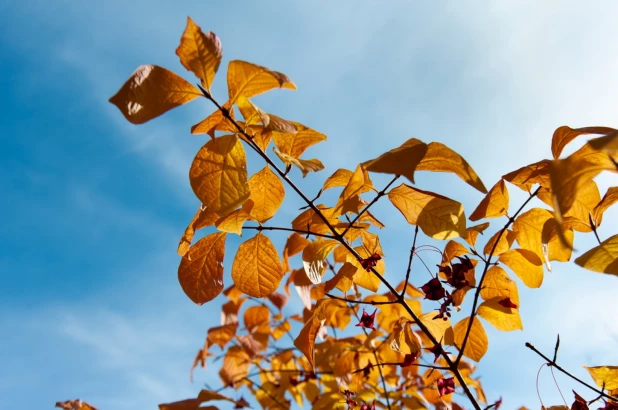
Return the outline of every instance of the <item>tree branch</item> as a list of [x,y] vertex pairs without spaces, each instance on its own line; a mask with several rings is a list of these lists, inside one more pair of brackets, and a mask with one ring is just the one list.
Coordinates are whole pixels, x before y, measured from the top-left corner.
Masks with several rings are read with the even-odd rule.
[[408,265],[406,273],[405,281],[403,289],[401,293],[401,297],[404,298],[406,293],[407,287],[409,283],[409,279],[410,277],[413,258],[414,255],[416,250],[416,242],[419,229],[419,225],[416,225],[415,229],[413,242],[409,257]]

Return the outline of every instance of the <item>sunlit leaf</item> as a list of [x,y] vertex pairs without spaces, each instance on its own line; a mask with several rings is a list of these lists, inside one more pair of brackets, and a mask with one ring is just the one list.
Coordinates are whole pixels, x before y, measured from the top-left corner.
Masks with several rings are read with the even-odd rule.
[[298,336],[294,341],[294,345],[303,353],[309,362],[310,366],[314,368],[315,359],[314,350],[314,346],[317,335],[320,328],[326,320],[326,311],[330,303],[333,303],[331,299],[326,299],[319,302],[311,318],[306,323],[300,332]]
[[[207,134],[214,138],[215,136],[215,131],[229,132],[232,133],[238,132],[238,130],[234,123],[224,116],[220,109],[218,109],[203,120],[191,127],[191,133],[195,135],[198,134]],[[234,118],[234,111],[229,109],[232,107],[229,101],[224,103],[222,107],[229,110],[228,111],[233,120]]]
[[428,150],[428,145],[417,139],[413,138],[405,142],[399,147],[385,153],[374,159],[361,164],[366,169],[371,172],[384,173],[395,175],[402,175],[409,179],[414,184],[414,173],[420,163]]
[[229,100],[235,102],[238,97],[242,95],[248,98],[266,92],[275,88],[283,88],[296,90],[295,84],[285,75],[279,72],[273,71],[261,66],[243,61],[234,60],[229,62],[227,77]]
[[280,178],[267,166],[255,174],[249,179],[250,197],[243,207],[250,215],[254,219],[261,223],[264,223],[273,217],[283,202],[285,195],[285,191],[284,186]]
[[314,285],[322,282],[322,276],[325,270],[324,261],[332,251],[339,243],[338,241],[329,239],[319,239],[306,246],[303,250],[302,256],[303,266],[308,277]]
[[289,165],[294,165],[300,169],[304,177],[310,172],[316,172],[320,170],[324,169],[324,165],[317,159],[313,159],[307,160],[303,159],[295,158],[287,154],[280,152],[278,149],[274,148],[275,153],[281,160],[284,164]]
[[575,259],[575,263],[583,268],[597,272],[618,275],[618,235],[614,235],[604,241],[599,245],[591,249],[582,255]]
[[510,307],[506,307],[498,302],[503,298],[497,297],[485,301],[478,307],[477,314],[499,330],[504,331],[523,330],[523,327],[518,309]]
[[474,247],[479,234],[483,234],[484,231],[488,228],[490,224],[489,221],[481,224],[470,227],[467,228],[465,233],[464,240],[470,245]]
[[373,187],[373,185],[366,170],[360,165],[358,165],[342,192],[335,207],[334,215],[342,215],[348,212],[352,212],[356,213],[358,206],[358,202],[361,194],[370,191]]
[[426,191],[423,191],[403,184],[398,187],[391,190],[387,195],[393,204],[404,216],[410,224],[419,226],[425,234],[435,239],[440,239],[445,240],[454,238],[465,235],[466,221],[463,206],[457,202],[441,195]]
[[224,385],[232,385],[248,375],[248,371],[250,366],[250,358],[246,352],[239,346],[230,346],[224,357],[222,366],[219,372],[221,378]]
[[549,168],[550,160],[544,160],[528,165],[505,175],[501,178],[515,185],[524,191],[531,192],[532,185],[539,184],[544,187],[550,188],[550,181]]
[[251,296],[260,298],[267,296],[276,290],[283,276],[283,272],[278,254],[276,249],[268,237],[259,232],[257,235],[240,245],[232,265],[232,278],[237,288],[244,293]]
[[603,388],[609,391],[618,389],[618,366],[599,366],[591,367],[583,366],[590,374],[592,378],[599,388]]
[[[468,340],[463,355],[478,362],[484,356],[487,351],[489,343],[487,335],[480,321],[475,317],[473,321]],[[458,322],[454,327],[454,339],[455,345],[459,347],[463,345],[463,341],[465,337],[470,320],[471,318],[467,317]]]
[[336,287],[336,288],[345,293],[350,289],[353,283],[353,278],[358,269],[355,265],[349,262],[345,262],[334,277],[325,282],[325,292],[329,292]]
[[180,44],[175,53],[179,56],[181,62],[186,69],[193,72],[201,81],[202,86],[209,91],[222,58],[222,46],[219,38],[212,32],[203,33],[200,27],[196,25],[189,16],[187,20],[187,25],[181,39]]
[[427,152],[415,170],[422,170],[438,172],[450,172],[455,174],[471,186],[483,193],[487,193],[487,190],[479,177],[465,159],[445,145],[437,142],[432,142],[428,144]]
[[322,190],[324,191],[331,188],[340,187],[345,187],[348,183],[353,174],[354,173],[346,169],[339,169],[334,173],[328,177],[324,183]]
[[602,221],[602,217],[604,213],[607,209],[618,201],[618,187],[610,187],[599,203],[595,207],[592,212],[594,222],[596,226],[600,226]]
[[[501,234],[501,231],[496,232],[487,242],[483,250],[483,254],[488,255],[493,251],[493,255],[496,256],[508,251],[512,245],[515,239],[515,235],[513,231],[507,229],[504,233]],[[496,240],[498,242],[496,245]]]
[[116,94],[109,99],[112,104],[116,105],[128,121],[134,124],[142,124],[178,106],[185,104],[202,95],[201,91],[179,76],[164,68],[154,65],[140,65]]
[[483,300],[488,300],[499,297],[500,299],[508,298],[516,304],[519,305],[519,300],[518,289],[515,281],[512,280],[504,269],[498,266],[492,266],[486,273],[480,295]]
[[218,215],[208,208],[204,208],[200,207],[190,223],[185,230],[178,246],[178,250],[177,251],[180,256],[184,256],[188,251],[194,236],[195,231],[213,224],[219,219],[219,215]]
[[503,263],[507,266],[523,281],[526,286],[533,288],[537,288],[541,286],[544,274],[541,260],[537,254],[527,249],[514,249],[500,255],[499,261]]
[[186,295],[195,303],[200,305],[213,299],[220,294],[223,289],[223,262],[225,247],[225,242],[226,234],[222,232],[211,234],[201,239],[189,249],[188,253],[182,258],[178,271],[178,278],[182,288]]
[[234,135],[228,135],[219,137],[206,143],[199,151],[193,161],[189,174],[191,186],[197,197],[208,207],[213,211],[221,215],[225,215],[244,203],[250,197],[249,185],[247,181],[246,158],[244,149],[239,139]]
[[279,132],[273,132],[273,139],[280,152],[298,158],[311,146],[327,139],[327,136],[301,124],[293,123],[296,128],[295,134]]
[[269,324],[271,319],[270,311],[267,307],[263,306],[252,306],[245,311],[244,316],[244,320],[245,326],[249,332],[253,332],[257,328],[263,325]]
[[245,221],[249,218],[249,214],[245,210],[241,209],[236,209],[238,210],[233,211],[224,217],[218,219],[215,223],[216,228],[222,232],[233,233],[242,236],[242,228]]
[[513,224],[513,230],[516,239],[520,247],[531,251],[537,254],[539,258],[543,258],[543,229],[548,220],[553,219],[552,213],[545,209],[539,208],[533,208],[518,216]]
[[472,221],[476,221],[485,218],[494,218],[507,215],[509,204],[509,194],[505,182],[501,179],[497,184],[493,186],[487,195],[483,199],[474,211],[469,218]]
[[552,145],[551,147],[553,158],[558,159],[565,146],[580,135],[593,134],[608,134],[616,131],[615,129],[606,127],[588,127],[573,129],[567,126],[561,126],[555,130],[552,139]]
[[[590,214],[601,199],[598,187],[595,181],[591,181],[583,186],[577,192],[574,199],[572,207],[567,212],[562,215],[563,218],[571,217],[581,223],[572,226],[573,229],[583,232],[589,232],[593,229],[590,225]],[[537,197],[547,204],[552,207],[554,207],[553,196],[550,190],[545,188],[540,190]]]
[[437,313],[434,311],[419,316],[419,319],[425,326],[434,337],[437,341],[444,345],[453,345],[454,341],[454,333],[450,319],[444,320],[433,319],[436,317]]
[[420,338],[413,330],[411,326],[412,322],[405,318],[402,318],[394,324],[393,334],[390,346],[392,350],[406,354],[412,354],[419,353],[423,346]]

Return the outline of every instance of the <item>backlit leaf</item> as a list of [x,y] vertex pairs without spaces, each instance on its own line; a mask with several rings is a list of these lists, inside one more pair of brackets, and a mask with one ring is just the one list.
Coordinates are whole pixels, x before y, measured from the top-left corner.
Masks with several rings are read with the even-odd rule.
[[414,184],[414,173],[420,163],[424,157],[428,149],[428,145],[417,139],[413,138],[405,142],[399,147],[385,153],[374,159],[361,164],[366,169],[371,172],[384,173],[395,175],[402,175],[409,179]]
[[[487,351],[489,343],[487,335],[480,321],[475,316],[471,329],[467,343],[463,355],[478,362],[484,356]],[[470,321],[470,317],[467,317],[458,322],[454,327],[454,339],[455,345],[459,347],[462,346],[468,326]]]
[[479,234],[483,234],[484,231],[488,228],[490,224],[489,221],[481,224],[470,227],[467,228],[465,233],[464,240],[470,245],[474,247]]
[[248,375],[248,371],[251,363],[248,355],[240,346],[231,346],[227,351],[223,360],[222,368],[218,371],[224,385],[232,385]]
[[233,104],[240,95],[244,96],[248,98],[266,92],[275,88],[283,88],[296,90],[295,84],[285,75],[279,72],[273,71],[267,68],[243,61],[234,60],[229,63],[227,76],[229,99]]
[[[252,176],[249,180],[250,195],[249,200],[244,204],[247,205],[245,210],[248,211],[251,217],[261,223],[264,223],[274,216],[284,200],[285,192],[284,186],[281,180],[267,165],[263,169]],[[247,206],[250,201],[252,206]]]
[[345,262],[334,277],[328,280],[325,284],[325,292],[329,292],[335,287],[344,293],[348,291],[351,287],[353,283],[353,278],[358,269],[355,265],[349,262]]
[[194,236],[195,231],[213,224],[219,219],[219,215],[218,215],[208,208],[204,208],[200,207],[193,218],[191,222],[187,227],[180,241],[177,252],[180,256],[184,256],[188,251]]
[[277,251],[268,237],[259,232],[257,235],[240,245],[232,265],[232,278],[237,288],[244,293],[251,296],[260,298],[267,296],[276,290],[283,276],[283,272]]
[[246,158],[244,149],[240,140],[234,135],[228,135],[219,137],[206,143],[199,151],[193,161],[189,174],[191,186],[197,197],[214,212],[225,215],[244,203],[250,197],[249,185],[247,181]]
[[483,199],[474,211],[469,218],[472,221],[476,221],[485,218],[494,218],[507,215],[509,204],[509,194],[505,182],[501,179],[498,183],[493,186],[489,192]]
[[[229,132],[233,133],[238,132],[237,127],[228,119],[224,116],[220,109],[218,109],[203,120],[191,127],[191,133],[195,135],[198,134],[207,134],[214,138],[215,136],[215,131]],[[224,103],[222,107],[228,109],[231,117],[234,119],[234,114],[233,110],[230,110],[231,106],[229,102]]]
[[515,185],[524,191],[531,192],[532,185],[539,184],[542,186],[549,188],[551,183],[550,182],[549,168],[550,160],[544,160],[528,165],[505,175],[501,178]]
[[372,181],[370,179],[367,171],[360,165],[358,165],[342,192],[338,200],[334,213],[336,215],[342,215],[348,212],[356,213],[360,196],[362,193],[370,191],[373,187]]
[[403,184],[398,187],[391,190],[387,195],[393,204],[404,216],[410,224],[419,226],[425,234],[435,239],[440,239],[445,240],[454,238],[465,235],[466,223],[465,215],[461,204],[446,197],[430,192],[420,190]]
[[555,130],[552,139],[552,146],[551,148],[554,159],[558,159],[562,151],[567,144],[579,136],[589,134],[608,134],[616,131],[615,129],[606,127],[586,127],[575,129],[573,129],[567,126],[561,126]]
[[614,130],[614,131],[605,136],[593,139],[588,142],[588,145],[597,150],[605,152],[614,155],[618,154],[618,130]]
[[339,243],[338,241],[327,239],[319,239],[306,246],[303,250],[302,259],[305,272],[313,284],[318,284],[322,282],[322,276],[325,270],[324,261],[330,253]]
[[518,309],[504,306],[497,302],[503,299],[500,297],[496,297],[484,302],[478,307],[477,314],[487,321],[499,330],[504,331],[523,330],[521,319]]
[[[483,254],[488,255],[493,251],[493,255],[496,256],[508,251],[511,247],[515,239],[515,235],[512,231],[507,229],[501,236],[501,231],[496,232],[487,242],[483,250]],[[499,240],[494,249],[494,245],[498,238],[499,236]]]
[[216,221],[215,225],[217,229],[223,232],[232,233],[239,234],[237,235],[242,236],[242,228],[245,221],[249,218],[249,214],[245,210],[241,209],[236,209],[238,210],[233,211],[224,217],[221,218]]
[[249,332],[253,332],[257,328],[270,323],[271,318],[270,311],[267,307],[263,306],[252,306],[245,311],[244,316],[244,320],[245,326]]
[[320,170],[324,169],[324,165],[317,159],[313,159],[307,160],[303,159],[295,158],[287,154],[280,152],[278,149],[274,148],[275,153],[281,160],[284,164],[289,165],[294,165],[300,169],[304,177],[310,172],[316,172]]
[[187,24],[176,53],[180,58],[181,62],[186,69],[193,72],[201,81],[202,86],[209,91],[222,58],[222,46],[219,38],[212,32],[203,33],[200,27],[196,25],[190,17],[188,17]]
[[554,219],[552,213],[545,209],[539,208],[533,208],[518,216],[513,225],[513,232],[515,233],[515,237],[520,247],[532,251],[537,254],[539,258],[543,258],[543,229],[548,220]]
[[597,272],[618,275],[618,235],[614,235],[604,241],[599,245],[591,249],[574,260],[576,264],[584,268]]
[[320,328],[326,320],[326,312],[330,303],[333,303],[332,299],[326,299],[319,302],[311,318],[306,323],[300,332],[298,336],[294,341],[294,345],[305,355],[312,369],[314,368],[315,358],[314,346],[317,335]]
[[515,304],[519,305],[519,300],[518,289],[515,281],[512,280],[504,269],[498,266],[492,266],[486,273],[480,295],[483,300],[489,300],[495,298],[500,298],[500,300],[508,298]]
[[483,193],[487,193],[487,190],[481,180],[476,173],[464,158],[443,144],[436,142],[432,142],[428,144],[427,151],[423,158],[416,168],[418,170],[422,170],[438,172],[450,172],[455,174],[471,186]]
[[593,219],[596,226],[600,226],[601,225],[603,213],[611,206],[617,202],[618,202],[618,187],[610,187],[599,203],[595,207],[592,212],[593,214]]
[[419,353],[423,346],[420,338],[413,330],[411,326],[412,322],[405,318],[401,318],[395,324],[393,331],[393,338],[390,345],[392,350],[406,354],[412,354]]
[[[562,215],[563,219],[569,217],[576,219],[580,223],[572,226],[575,230],[583,232],[589,232],[592,230],[589,219],[590,214],[601,199],[598,187],[595,181],[593,180],[581,187],[576,193],[572,207],[567,212]],[[544,188],[539,191],[537,197],[547,204],[552,207],[554,207],[553,196],[550,190]]]
[[199,240],[195,245],[191,247],[186,255],[182,259],[178,271],[178,278],[182,288],[185,293],[194,303],[200,305],[213,299],[220,294],[223,289],[223,262],[225,247],[225,242],[226,234],[220,232],[211,234]]
[[116,105],[128,121],[134,124],[142,124],[178,106],[185,104],[202,95],[201,91],[182,78],[167,69],[154,65],[140,65],[116,94],[109,99],[112,104]]
[[514,249],[500,255],[499,261],[503,263],[507,266],[523,281],[526,286],[533,288],[537,288],[541,286],[544,274],[541,260],[537,254],[529,250],[523,249]]
[[583,366],[590,374],[592,378],[599,388],[603,388],[609,391],[618,389],[618,366],[599,366],[591,367]]
[[327,179],[324,183],[322,190],[324,191],[331,188],[338,187],[345,187],[348,183],[353,174],[354,173],[346,169],[339,169],[329,177]]
[[425,326],[434,337],[437,341],[444,345],[453,345],[454,341],[454,331],[451,324],[450,319],[445,320],[439,319],[434,320],[438,312],[433,311],[419,316],[419,319]]

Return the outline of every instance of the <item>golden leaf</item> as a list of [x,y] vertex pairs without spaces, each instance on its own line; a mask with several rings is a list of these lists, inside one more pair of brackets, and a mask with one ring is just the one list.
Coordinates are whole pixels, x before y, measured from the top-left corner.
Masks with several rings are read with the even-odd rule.
[[267,307],[263,306],[252,306],[245,311],[244,316],[245,327],[249,332],[253,332],[257,328],[270,323],[271,316],[270,311]]
[[203,33],[200,27],[196,25],[190,17],[187,18],[187,24],[176,53],[179,57],[182,64],[186,69],[193,72],[201,81],[202,86],[209,91],[222,58],[222,48],[220,40],[213,32]]
[[288,77],[283,74],[255,64],[237,60],[234,60],[229,62],[227,77],[229,99],[233,104],[240,96],[251,97],[266,92],[275,88],[283,88],[296,90],[296,86]]
[[128,121],[134,124],[142,124],[178,106],[185,104],[203,95],[198,89],[182,78],[167,69],[154,65],[141,65],[133,72],[131,76],[114,96],[109,99],[112,104],[116,105]]
[[[354,265],[357,269],[355,275],[354,273],[353,282],[358,285],[375,293],[378,290],[381,282],[380,278],[371,271],[365,270],[357,259],[349,252],[346,256],[346,261]],[[385,271],[385,264],[383,259],[379,259],[373,269],[373,270],[382,276]],[[368,258],[374,253],[369,253],[366,247],[360,246],[353,249],[363,258]]]
[[303,249],[302,258],[304,269],[307,276],[313,284],[318,284],[322,282],[322,276],[325,270],[324,263],[325,260],[331,252],[339,243],[338,241],[329,239],[319,239],[309,244]]
[[485,301],[478,307],[477,314],[501,331],[523,330],[521,319],[518,309],[503,306],[498,302],[504,298],[500,297],[497,297]]
[[477,238],[479,234],[483,234],[484,231],[488,228],[490,224],[489,221],[481,224],[470,227],[467,228],[465,233],[464,240],[469,244],[475,248]]
[[465,215],[461,204],[446,197],[430,192],[420,190],[403,184],[398,187],[391,190],[387,195],[393,204],[404,216],[410,224],[419,226],[425,234],[435,239],[440,239],[445,240],[454,238],[465,235],[466,223]]
[[283,266],[284,272],[288,272],[290,270],[289,263],[289,257],[293,256],[298,253],[302,251],[310,242],[309,240],[295,232],[291,234],[288,238],[284,247],[283,254]]
[[186,295],[196,304],[201,305],[213,299],[220,294],[223,289],[223,263],[226,233],[213,233],[199,240],[195,245],[191,247],[186,255],[182,259],[178,271],[178,278],[181,286]]
[[353,174],[352,172],[346,169],[338,169],[337,171],[327,178],[327,179],[324,183],[322,190],[324,191],[331,188],[340,187],[345,187],[348,183]]
[[401,318],[395,324],[393,331],[393,338],[390,345],[392,350],[406,354],[413,354],[422,350],[422,342],[419,336],[413,331],[411,326],[412,322],[405,318]]
[[218,215],[208,208],[204,208],[200,207],[190,223],[187,227],[179,243],[177,252],[180,256],[184,256],[188,252],[196,230],[209,226],[215,223],[219,217]]
[[525,191],[530,192],[533,185],[535,184],[539,184],[544,187],[550,187],[550,181],[549,168],[550,160],[544,160],[528,165],[505,175],[501,178],[515,185]]
[[214,223],[217,229],[223,232],[232,233],[239,234],[237,235],[242,236],[242,228],[245,221],[249,218],[249,214],[245,210],[241,209],[236,209],[238,210],[233,211],[227,215],[219,219]]
[[478,206],[470,216],[469,219],[472,221],[476,221],[485,218],[494,218],[507,215],[509,204],[509,194],[505,182],[501,179],[498,183],[493,186],[489,192],[483,199]]
[[583,366],[590,374],[592,378],[599,388],[603,388],[609,391],[618,389],[618,366],[599,366],[591,367]]
[[351,287],[353,283],[353,278],[358,269],[356,266],[349,262],[345,262],[334,277],[325,282],[325,286],[324,291],[329,292],[335,287],[344,293],[348,291]]
[[541,260],[536,253],[525,249],[513,249],[499,256],[499,261],[507,266],[523,281],[526,286],[533,288],[537,288],[541,286],[544,274]]
[[[191,127],[191,133],[195,135],[200,134],[207,134],[214,138],[215,136],[215,131],[229,132],[234,133],[238,132],[238,128],[228,119],[224,116],[220,109],[219,108],[203,120]],[[234,111],[230,110],[231,106],[230,102],[228,101],[221,106],[229,111],[231,118],[234,119]]]
[[445,247],[442,255],[442,259],[441,264],[443,265],[447,264],[456,257],[465,255],[471,253],[464,246],[454,240],[450,240]]
[[417,139],[413,138],[405,142],[399,147],[385,153],[379,157],[361,164],[366,169],[371,172],[384,173],[395,175],[402,175],[409,179],[414,184],[414,173],[420,163],[428,150],[428,145]]
[[223,360],[222,368],[218,371],[224,385],[233,385],[241,379],[247,376],[251,361],[247,353],[239,346],[231,346],[227,351]]
[[222,350],[229,343],[236,333],[238,325],[237,323],[236,323],[210,328],[207,333],[207,346],[214,345],[218,345]]
[[614,155],[618,154],[618,130],[614,130],[614,131],[603,137],[596,138],[589,141],[588,145],[597,150],[602,151]]
[[450,172],[455,174],[471,186],[483,193],[487,193],[487,190],[481,180],[466,160],[454,151],[442,144],[437,142],[432,142],[428,144],[427,152],[415,170],[423,170],[437,172]]
[[257,235],[240,245],[232,265],[232,278],[237,288],[244,293],[251,296],[260,298],[267,296],[276,290],[283,276],[283,272],[277,251],[268,237],[259,232]]
[[439,319],[433,320],[438,314],[434,311],[419,316],[419,319],[425,326],[438,342],[444,345],[452,346],[454,342],[454,333],[450,319],[444,320]]
[[488,300],[499,297],[501,300],[505,298],[510,298],[511,301],[517,305],[519,305],[519,300],[518,289],[515,281],[512,280],[504,269],[498,266],[492,266],[486,273],[480,295],[484,300]]
[[558,159],[562,151],[567,144],[579,136],[589,134],[608,134],[617,131],[616,129],[605,127],[588,127],[573,129],[567,126],[561,126],[555,130],[552,139],[552,147],[551,147],[553,158]]
[[274,148],[273,149],[275,153],[281,160],[284,164],[289,165],[294,165],[300,169],[304,177],[310,172],[316,172],[320,170],[324,169],[324,165],[317,159],[304,160],[304,159],[295,158],[287,154],[280,152],[278,149]]
[[244,149],[239,139],[234,135],[228,135],[219,137],[206,143],[198,152],[191,166],[189,174],[191,186],[197,197],[214,212],[225,215],[244,203],[250,197],[249,185],[247,181],[246,158]]
[[[284,185],[278,176],[266,165],[263,169],[255,174],[249,179],[250,197],[243,207],[250,215],[255,220],[262,224],[274,216],[283,202],[285,195]],[[251,206],[248,205],[252,202]]]
[[612,205],[618,201],[618,187],[610,187],[599,203],[595,206],[592,212],[594,222],[597,227],[601,225],[603,213]]
[[[563,218],[572,217],[580,223],[572,225],[573,229],[582,232],[591,232],[592,228],[590,225],[590,214],[601,199],[598,187],[595,181],[593,180],[581,187],[577,192],[572,206],[567,212],[562,215]],[[551,190],[544,188],[539,191],[537,197],[552,208],[554,206],[553,197]]]
[[269,125],[270,121],[269,115],[254,104],[248,98],[244,96],[240,96],[236,102],[238,108],[242,115],[245,120],[245,125],[254,125],[261,124],[265,127]]
[[312,316],[301,330],[298,336],[294,341],[294,346],[298,348],[306,357],[312,369],[314,369],[315,358],[314,351],[314,346],[317,335],[320,328],[326,320],[326,309],[331,302],[332,304],[332,299],[326,299],[319,302]]
[[373,184],[369,177],[367,170],[362,167],[362,165],[358,165],[342,192],[335,207],[334,215],[342,215],[348,212],[357,213],[360,196],[362,193],[367,192],[373,189]]
[[515,239],[515,234],[511,231],[507,229],[500,237],[499,241],[494,250],[494,244],[498,238],[501,231],[496,232],[488,241],[485,246],[483,250],[483,254],[489,255],[493,248],[493,255],[496,256],[508,251],[512,245]]
[[543,233],[544,227],[549,220],[553,219],[552,213],[545,209],[539,208],[533,208],[519,215],[513,224],[513,230],[516,239],[520,247],[531,251],[537,254],[539,258],[543,258],[543,244],[548,242],[543,242]]
[[[480,321],[475,316],[463,355],[475,361],[480,361],[487,351],[489,343],[487,335]],[[463,343],[471,317],[467,317],[458,322],[454,327],[454,339],[455,345],[459,348]]]
[[597,272],[618,275],[618,235],[614,235],[604,241],[599,245],[591,249],[582,255],[575,259],[575,263],[583,268]]

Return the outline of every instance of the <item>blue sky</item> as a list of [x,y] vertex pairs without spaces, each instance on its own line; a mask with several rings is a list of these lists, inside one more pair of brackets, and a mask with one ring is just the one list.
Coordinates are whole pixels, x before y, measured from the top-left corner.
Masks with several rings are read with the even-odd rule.
[[[52,408],[54,401],[80,397],[104,409],[156,408],[157,403],[187,398],[199,391],[202,382],[218,384],[218,378],[198,370],[194,385],[188,382],[188,367],[208,327],[218,324],[217,301],[199,308],[185,297],[177,282],[177,241],[198,205],[188,184],[187,171],[193,156],[205,139],[190,135],[188,128],[213,110],[205,101],[194,102],[140,127],[129,124],[107,100],[140,63],[160,64],[194,81],[174,54],[188,14],[205,30],[213,30],[223,40],[224,62],[239,58],[284,72],[298,85],[298,92],[276,91],[255,100],[265,110],[325,132],[330,140],[310,150],[328,169],[301,182],[307,192],[316,192],[324,178],[339,167],[351,168],[413,137],[443,142],[467,158],[489,188],[506,172],[550,156],[551,135],[557,126],[617,125],[614,96],[618,95],[618,43],[614,42],[616,2],[444,2],[428,6],[419,2],[319,1],[216,2],[211,0],[166,2],[126,1],[89,2],[0,0],[0,170],[0,211],[3,216],[0,249],[0,408]],[[561,332],[563,365],[586,378],[582,365],[618,364],[618,320],[615,315],[616,279],[557,263],[540,290],[521,289],[524,332],[500,333],[490,330],[490,349],[479,368],[490,400],[503,396],[507,407],[539,407],[534,383],[540,360],[522,346],[528,340],[546,352],[552,349],[556,332]],[[398,214],[378,205],[376,211],[392,232],[383,238],[389,272],[399,272],[413,231]],[[447,194],[463,202],[469,214],[483,196],[452,176],[418,175],[419,187]],[[546,372],[540,385],[544,404],[560,404],[560,397]],[[608,211],[599,235],[606,239],[618,221],[616,209]],[[579,252],[594,245],[591,237],[578,236]],[[215,80],[214,95],[225,96],[223,75]],[[598,179],[602,193],[617,180],[606,176]],[[525,198],[509,185],[513,208]],[[295,213],[283,211],[274,222],[289,223]],[[285,207],[297,209],[301,202],[288,195]],[[568,395],[573,384],[559,377],[562,390]]]

